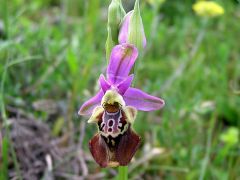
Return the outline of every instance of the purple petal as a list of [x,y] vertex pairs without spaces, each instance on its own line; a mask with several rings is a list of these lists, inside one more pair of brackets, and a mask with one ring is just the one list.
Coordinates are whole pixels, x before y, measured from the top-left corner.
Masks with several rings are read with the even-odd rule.
[[108,82],[106,80],[103,74],[101,74],[99,80],[99,81],[101,88],[102,89],[104,93],[111,88],[111,84]]
[[118,39],[120,44],[125,43],[127,43],[128,38],[129,28],[130,18],[133,12],[134,11],[129,11],[131,12],[128,12],[125,16],[120,30]]
[[102,98],[104,94],[102,90],[100,90],[96,95],[84,103],[81,107],[78,113],[80,115],[90,115],[95,107],[99,105],[100,105],[101,101]]
[[128,88],[128,89],[125,93],[123,97],[124,97],[124,101],[126,102],[126,105],[135,107],[137,109],[143,111],[149,111],[161,109],[165,104],[164,100],[161,99],[157,97],[152,96],[138,89],[134,88]]
[[133,73],[132,75],[129,76],[124,80],[117,86],[118,91],[121,95],[125,95],[124,94],[130,86],[134,77]]
[[[118,40],[120,44],[125,43],[129,43],[130,27],[130,21],[133,13],[133,9],[132,11],[128,12],[125,16],[120,29],[119,33]],[[141,35],[140,33],[141,40],[142,42],[140,43],[143,49],[144,48],[145,48],[147,43],[145,34],[144,27],[142,22],[142,18],[139,23],[140,29],[139,27],[140,31]],[[134,25],[131,26],[135,27]],[[135,46],[137,45],[135,44],[134,44]]]
[[107,70],[107,78],[109,82],[113,84],[117,84],[123,80],[128,76],[131,69],[134,64],[136,59],[137,59],[138,53],[137,49],[133,45],[127,44],[119,44],[121,45],[116,45],[112,50],[110,58],[110,61]]

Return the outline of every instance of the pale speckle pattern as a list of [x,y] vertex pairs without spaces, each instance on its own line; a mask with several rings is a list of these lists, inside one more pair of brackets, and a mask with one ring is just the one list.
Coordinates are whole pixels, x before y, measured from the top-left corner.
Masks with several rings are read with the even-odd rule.
[[112,137],[116,137],[120,134],[124,133],[128,126],[128,124],[125,124],[126,128],[125,126],[122,131],[121,128],[124,125],[121,122],[123,117],[121,109],[115,113],[110,113],[106,111],[104,112],[102,117],[102,121],[99,128],[100,130],[100,132],[103,136],[108,137],[110,134]]

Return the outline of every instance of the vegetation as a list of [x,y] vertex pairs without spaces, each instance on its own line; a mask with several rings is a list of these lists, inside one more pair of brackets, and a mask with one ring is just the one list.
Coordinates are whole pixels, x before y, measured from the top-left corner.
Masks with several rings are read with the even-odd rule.
[[[89,154],[88,141],[96,131],[96,126],[86,124],[87,118],[76,115],[81,104],[97,92],[98,88],[97,81],[99,74],[105,72],[107,60],[105,54],[105,43],[107,36],[107,8],[110,1],[80,0],[59,1],[53,0],[38,0],[32,1],[22,0],[0,1],[0,76],[1,80],[0,99],[1,112],[0,125],[1,130],[0,139],[1,146],[0,179],[6,179],[16,177],[26,179],[57,178],[63,179],[92,178],[111,178],[116,175],[117,169],[100,169]],[[134,85],[150,93],[163,98],[167,104],[162,110],[149,113],[139,112],[134,127],[143,140],[140,149],[129,167],[129,178],[136,179],[155,179],[160,177],[164,179],[240,179],[240,147],[239,143],[240,113],[239,109],[240,105],[240,51],[239,37],[240,23],[240,4],[236,1],[216,1],[224,7],[225,13],[221,16],[207,19],[196,15],[192,9],[193,1],[173,1],[141,0],[141,11],[148,45],[142,57],[137,60],[135,71],[136,76]],[[132,9],[134,1],[122,0],[126,10]]]

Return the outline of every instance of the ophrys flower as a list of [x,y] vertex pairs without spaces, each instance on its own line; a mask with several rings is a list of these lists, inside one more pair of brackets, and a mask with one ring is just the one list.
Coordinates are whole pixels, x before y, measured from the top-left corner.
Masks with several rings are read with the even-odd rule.
[[150,95],[138,89],[130,87],[133,79],[134,75],[128,75],[136,60],[138,55],[137,49],[132,45],[124,43],[114,47],[111,52],[110,61],[106,71],[107,79],[105,79],[104,75],[100,75],[99,81],[100,89],[96,96],[95,96],[83,104],[79,111],[80,115],[92,115],[88,121],[90,123],[96,123],[98,127],[98,133],[89,141],[89,147],[95,161],[102,167],[124,165],[128,165],[139,146],[140,142],[140,137],[132,130],[131,126],[135,119],[136,118],[137,110],[148,111],[160,109],[164,105],[164,101],[161,99]]

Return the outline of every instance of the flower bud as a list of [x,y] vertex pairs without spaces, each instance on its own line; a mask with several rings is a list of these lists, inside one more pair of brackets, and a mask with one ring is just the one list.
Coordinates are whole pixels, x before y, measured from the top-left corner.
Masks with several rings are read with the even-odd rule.
[[121,0],[112,0],[111,4],[109,5],[108,12],[108,27],[110,28],[111,32],[110,32],[112,36],[112,40],[117,43],[117,39],[119,30],[119,27],[126,13],[125,12],[122,5]]
[[134,8],[134,10],[129,12],[125,17],[121,27],[118,39],[120,44],[125,43],[129,43],[134,45],[140,50],[146,47],[146,38],[142,21],[141,14],[140,16],[139,0],[136,0]]

